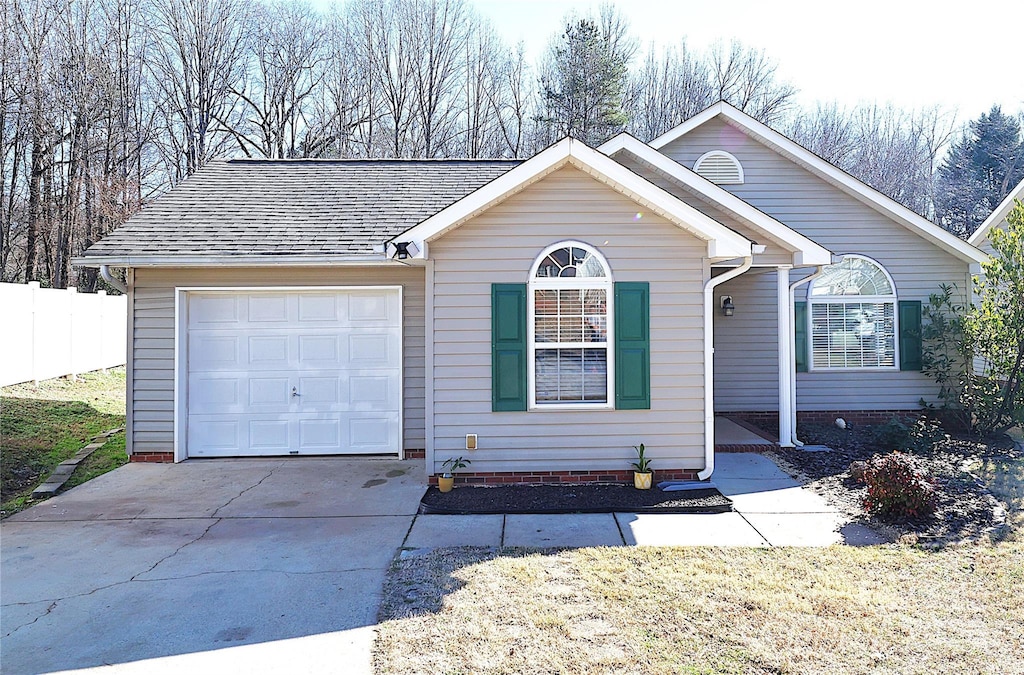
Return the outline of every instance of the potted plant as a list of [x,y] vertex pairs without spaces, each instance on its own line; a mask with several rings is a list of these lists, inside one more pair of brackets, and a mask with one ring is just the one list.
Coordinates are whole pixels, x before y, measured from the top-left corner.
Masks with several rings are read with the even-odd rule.
[[448,492],[452,490],[454,483],[454,474],[457,470],[465,468],[472,462],[460,456],[450,458],[443,462],[442,467],[444,470],[443,474],[438,478],[438,487],[441,492]]
[[645,455],[645,447],[643,443],[638,446],[633,446],[637,453],[637,461],[630,464],[634,469],[634,485],[636,489],[644,490],[651,489],[652,485],[653,472],[650,467],[651,462]]

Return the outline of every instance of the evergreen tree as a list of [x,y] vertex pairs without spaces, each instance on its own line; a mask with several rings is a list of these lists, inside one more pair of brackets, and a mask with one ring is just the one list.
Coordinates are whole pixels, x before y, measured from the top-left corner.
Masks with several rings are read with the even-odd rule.
[[552,139],[570,134],[594,147],[624,128],[628,120],[623,108],[623,97],[627,82],[629,61],[635,49],[635,43],[625,36],[625,25],[620,22],[610,22],[603,16],[601,23],[589,18],[578,19],[568,24],[563,34],[552,45],[545,74],[541,79],[542,97],[545,113],[539,119],[552,133]]
[[1020,123],[1014,117],[1003,114],[998,106],[994,106],[989,113],[981,115],[979,119],[970,122],[962,137],[951,148],[943,164],[939,167],[936,200],[936,215],[941,225],[958,236],[967,237],[982,223],[1014,186],[1024,178],[1024,143],[1021,138]]

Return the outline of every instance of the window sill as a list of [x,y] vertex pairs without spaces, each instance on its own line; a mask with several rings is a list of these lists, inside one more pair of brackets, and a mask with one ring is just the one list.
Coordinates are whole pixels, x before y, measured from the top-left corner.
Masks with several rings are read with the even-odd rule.
[[551,404],[534,404],[527,409],[531,412],[550,412],[573,411],[584,411],[615,410],[614,406],[607,403],[570,403],[562,404],[555,403]]

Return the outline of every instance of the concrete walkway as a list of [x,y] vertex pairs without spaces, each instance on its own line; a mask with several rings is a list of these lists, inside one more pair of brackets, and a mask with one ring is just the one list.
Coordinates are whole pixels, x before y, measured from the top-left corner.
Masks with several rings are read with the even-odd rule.
[[718,454],[713,481],[720,491],[734,501],[735,512],[715,514],[653,514],[469,515],[417,515],[403,546],[407,548],[462,546],[570,547],[641,545],[666,546],[826,546],[834,544],[866,545],[884,543],[884,538],[866,527],[851,523],[824,499],[785,474],[769,459],[754,453]]

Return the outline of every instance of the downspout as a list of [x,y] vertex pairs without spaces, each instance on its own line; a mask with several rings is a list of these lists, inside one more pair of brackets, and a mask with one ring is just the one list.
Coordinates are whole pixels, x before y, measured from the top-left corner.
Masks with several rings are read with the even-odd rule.
[[100,265],[99,270],[101,276],[104,281],[112,287],[126,295],[128,294],[128,288],[123,282],[113,276],[110,272],[109,265]]
[[704,322],[703,329],[704,345],[705,443],[705,468],[697,474],[698,480],[707,480],[714,471],[714,422],[713,357],[714,353],[713,342],[713,320],[715,308],[713,302],[713,292],[715,287],[732,279],[742,274],[751,268],[753,259],[752,255],[743,258],[743,263],[738,267],[711,278],[704,284]]
[[[791,340],[789,345],[790,351],[790,390],[791,440],[796,447],[801,447],[805,444],[797,438],[797,383],[796,360],[796,349],[795,340]],[[789,289],[789,303],[792,308],[795,303],[795,291],[797,287],[812,281],[823,273],[826,266],[818,265],[815,272],[790,284]],[[833,256],[833,264],[840,262],[842,258],[841,256]]]

